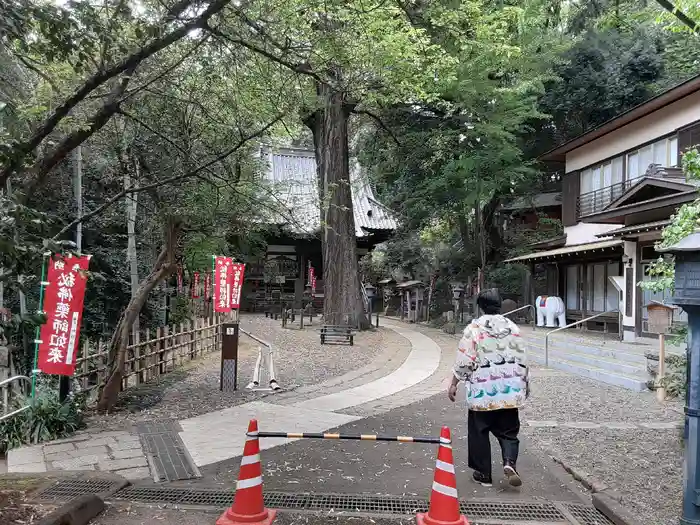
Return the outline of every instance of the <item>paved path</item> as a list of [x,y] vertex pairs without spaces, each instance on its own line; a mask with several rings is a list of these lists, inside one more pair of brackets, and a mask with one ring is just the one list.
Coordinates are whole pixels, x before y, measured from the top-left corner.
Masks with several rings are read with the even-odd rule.
[[[361,380],[356,386],[351,382],[343,390],[308,399],[303,396],[299,402],[287,397],[282,405],[276,405],[274,396],[266,398],[266,402],[254,402],[180,421],[182,429],[180,436],[195,463],[199,467],[239,456],[242,452],[244,441],[231,439],[232,436],[244,436],[249,419],[258,418],[261,428],[291,432],[320,432],[360,419],[360,415],[345,414],[340,411],[369,403],[394,395],[431,377],[440,366],[442,354],[440,347],[430,338],[411,329],[396,323],[384,323],[387,327],[402,335],[412,348],[404,362],[394,370],[386,375],[368,382]],[[263,443],[263,448],[270,448],[284,444],[289,440],[276,440]],[[425,392],[423,397],[428,397],[431,392]]]
[[[452,352],[443,352],[433,340],[403,324],[387,321],[383,325],[400,335],[404,343],[388,349],[365,366],[329,380],[258,400],[180,420],[164,420],[136,423],[135,429],[115,432],[82,432],[71,438],[13,450],[9,453],[8,468],[9,472],[41,472],[49,470],[110,470],[132,479],[152,478],[159,481],[182,479],[184,473],[197,474],[197,467],[234,458],[242,453],[243,441],[239,438],[245,434],[249,419],[258,418],[263,427],[300,432],[319,432],[426,398],[444,388]],[[284,440],[262,444],[266,448],[282,445]]]
[[[262,439],[262,458],[265,489],[271,491],[329,493],[361,493],[428,497],[435,468],[436,446],[428,444],[357,441],[300,440],[270,449],[269,443],[282,441],[274,439]],[[537,449],[531,445],[527,435],[522,435],[521,456],[517,465],[525,483],[520,490],[514,489],[503,482],[498,445],[493,443],[494,488],[486,488],[473,483],[467,464],[466,416],[464,403],[451,403],[443,392],[405,407],[394,409],[381,415],[351,422],[332,430],[349,433],[381,433],[407,435],[439,435],[441,426],[448,425],[452,429],[458,490],[461,498],[498,498],[504,500],[538,500],[580,502],[581,487],[561,472]],[[235,458],[201,468],[203,478],[193,484],[234,486],[240,466],[240,458]]]

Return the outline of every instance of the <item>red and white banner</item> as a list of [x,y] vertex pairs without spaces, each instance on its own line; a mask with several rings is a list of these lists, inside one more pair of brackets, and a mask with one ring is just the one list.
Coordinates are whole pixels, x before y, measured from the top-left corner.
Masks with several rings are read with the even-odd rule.
[[204,300],[207,301],[211,301],[211,273],[207,272],[204,276]]
[[60,256],[49,260],[44,290],[43,309],[47,317],[46,323],[41,326],[38,350],[38,369],[45,373],[70,376],[74,374],[75,365],[79,350],[79,337],[90,256],[76,257],[69,255],[64,258]]
[[199,272],[195,271],[193,274],[192,291],[192,298],[199,298],[200,296],[199,290],[200,284],[200,276]]
[[211,300],[211,286],[212,288],[211,274],[210,272],[206,272],[204,280],[204,295],[205,301],[207,301]]
[[231,294],[233,281],[232,262],[231,257],[215,256],[214,294],[214,311],[217,312],[227,313],[231,311]]
[[232,263],[232,269],[233,281],[231,297],[231,308],[236,309],[240,308],[240,302],[243,283],[244,278],[245,264],[241,263]]

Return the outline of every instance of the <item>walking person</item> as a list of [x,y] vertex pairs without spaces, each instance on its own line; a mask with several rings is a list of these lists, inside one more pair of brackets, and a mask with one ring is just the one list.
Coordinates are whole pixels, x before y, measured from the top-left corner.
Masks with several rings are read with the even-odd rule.
[[503,472],[511,486],[518,487],[523,483],[516,467],[519,450],[519,410],[529,396],[529,370],[526,363],[525,348],[518,326],[500,314],[501,298],[497,289],[490,289],[479,293],[477,304],[483,315],[467,326],[459,343],[452,382],[448,390],[448,398],[454,403],[459,382],[465,381],[468,413],[468,466],[474,470],[472,479],[484,486],[492,486],[491,450],[489,432],[500,442],[503,464]]

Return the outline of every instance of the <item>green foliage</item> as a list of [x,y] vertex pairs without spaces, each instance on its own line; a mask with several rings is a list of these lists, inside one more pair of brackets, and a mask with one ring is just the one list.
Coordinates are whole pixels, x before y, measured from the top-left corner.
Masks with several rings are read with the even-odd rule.
[[86,402],[86,395],[79,392],[79,385],[75,381],[72,393],[63,403],[59,402],[57,381],[39,380],[37,386],[37,394],[35,399],[20,397],[14,399],[14,408],[19,408],[29,404],[31,408],[0,422],[0,453],[4,453],[10,449],[25,445],[31,445],[66,437],[84,427],[84,413]]
[[666,357],[667,365],[667,372],[661,383],[669,397],[685,398],[687,387],[687,359],[685,355],[670,355]]
[[[694,202],[682,205],[672,217],[670,224],[662,230],[662,239],[657,245],[657,249],[667,248],[678,242],[696,230],[700,224],[700,199],[696,199]],[[653,279],[640,282],[639,286],[650,291],[659,292],[666,290],[674,291],[675,263],[671,257],[661,257],[649,266],[648,274]],[[685,153],[682,158],[682,165],[687,180],[692,183],[700,182],[700,155],[696,148]]]
[[497,265],[487,268],[485,275],[485,281],[488,288],[494,287],[499,289],[502,294],[511,294],[519,296],[523,293],[522,285],[526,269],[521,265],[507,264],[505,265]]
[[194,318],[193,306],[190,299],[187,295],[179,295],[171,300],[171,306],[170,323],[176,325],[183,322],[191,320]]
[[[622,31],[614,27],[605,29],[587,31],[563,56],[564,62],[555,66],[554,71],[559,80],[549,84],[540,102],[542,111],[551,115],[553,125],[543,130],[544,136],[550,136],[557,144],[571,139],[650,98],[654,93],[654,83],[661,78],[664,66],[661,54],[662,44],[660,31],[656,28],[643,25],[631,31]],[[537,153],[543,153],[549,146],[544,144]]]

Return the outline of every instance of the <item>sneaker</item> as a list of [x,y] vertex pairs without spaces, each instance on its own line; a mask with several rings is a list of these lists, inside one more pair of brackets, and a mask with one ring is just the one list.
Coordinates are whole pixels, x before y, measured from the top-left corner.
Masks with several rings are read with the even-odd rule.
[[509,484],[514,487],[518,487],[522,485],[522,480],[515,468],[514,464],[510,463],[511,462],[506,462],[504,466],[504,474],[507,479]]
[[477,471],[473,471],[473,480],[478,483],[485,487],[492,487],[492,477]]

